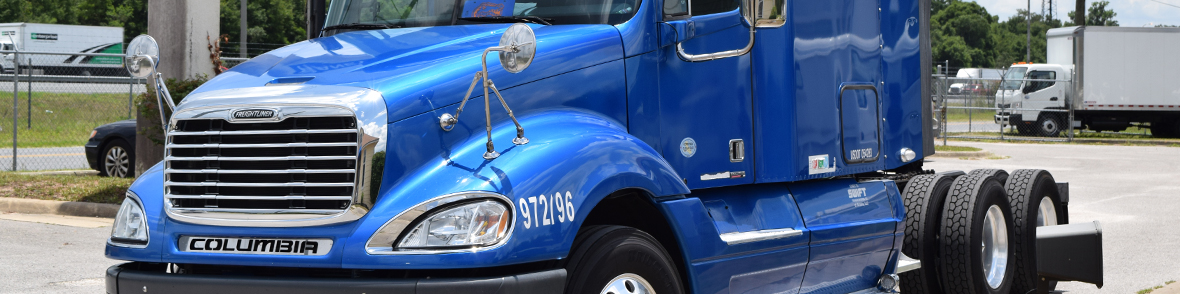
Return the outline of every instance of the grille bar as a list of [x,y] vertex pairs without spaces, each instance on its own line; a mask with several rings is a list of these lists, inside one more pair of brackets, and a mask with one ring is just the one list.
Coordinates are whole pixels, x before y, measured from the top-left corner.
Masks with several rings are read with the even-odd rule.
[[356,170],[352,169],[290,169],[268,170],[237,170],[215,169],[202,169],[198,170],[180,169],[166,169],[164,173],[173,174],[188,174],[192,173],[207,174],[281,174],[302,173],[307,174],[330,173],[356,173]]
[[354,183],[307,183],[299,182],[277,183],[250,183],[228,182],[176,182],[169,181],[165,182],[165,186],[189,186],[212,187],[352,187]]
[[212,208],[174,208],[174,212],[187,213],[242,213],[265,214],[304,214],[327,215],[335,214],[340,212],[340,210],[326,209],[234,209]]
[[168,135],[175,136],[189,136],[212,135],[275,135],[298,134],[322,134],[345,133],[355,133],[355,130],[347,129],[333,129],[311,130],[301,130],[296,129],[292,130],[266,130],[244,131],[209,131],[187,132],[172,132]]
[[168,194],[167,197],[171,199],[193,199],[216,200],[265,200],[269,201],[286,200],[331,200],[344,201],[351,200],[351,196],[245,196],[223,195],[176,195]]
[[355,147],[357,144],[353,142],[351,143],[281,143],[259,144],[169,144],[167,148],[169,149],[192,148],[273,148],[296,147],[343,147],[350,146]]
[[336,160],[355,160],[357,156],[289,156],[267,157],[233,157],[211,156],[189,157],[180,157],[168,156],[165,160],[172,161],[276,161],[317,160],[321,161]]

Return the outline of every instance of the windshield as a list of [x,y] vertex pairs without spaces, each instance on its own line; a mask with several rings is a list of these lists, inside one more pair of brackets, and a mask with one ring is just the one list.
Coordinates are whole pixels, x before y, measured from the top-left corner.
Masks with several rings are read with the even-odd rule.
[[1027,67],[1011,67],[1004,77],[1005,81],[1000,85],[1000,90],[1014,90],[1019,89],[1023,79],[1025,78]]
[[325,27],[352,24],[366,24],[393,27],[410,27],[439,26],[461,24],[486,23],[476,19],[462,19],[472,17],[539,17],[553,24],[618,24],[630,19],[638,5],[638,0],[444,0],[338,0],[331,2]]

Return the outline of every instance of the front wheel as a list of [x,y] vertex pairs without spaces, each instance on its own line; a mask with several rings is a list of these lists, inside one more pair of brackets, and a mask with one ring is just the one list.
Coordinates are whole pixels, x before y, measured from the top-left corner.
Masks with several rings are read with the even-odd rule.
[[134,154],[129,148],[129,144],[125,141],[116,139],[107,144],[100,159],[101,168],[99,171],[102,176],[119,177],[133,177],[132,169],[134,165]]
[[1038,119],[1036,125],[1037,130],[1041,136],[1048,137],[1057,137],[1062,131],[1062,125],[1060,121],[1056,115],[1048,114],[1041,114]]
[[677,270],[670,256],[653,236],[633,228],[621,226],[592,226],[583,230],[577,235],[569,261],[566,266],[568,277],[565,293],[631,294],[666,293],[677,294],[684,293]]

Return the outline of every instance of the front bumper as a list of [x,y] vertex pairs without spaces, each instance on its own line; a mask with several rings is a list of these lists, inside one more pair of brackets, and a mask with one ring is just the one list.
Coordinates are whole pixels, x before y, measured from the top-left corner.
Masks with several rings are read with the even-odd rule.
[[159,270],[144,270],[151,267],[141,263],[132,262],[109,267],[106,272],[106,290],[107,294],[128,293],[277,293],[290,294],[313,293],[471,293],[561,293],[565,286],[566,270],[559,269],[497,277],[465,278],[427,278],[389,279],[367,278],[306,278],[255,276],[233,276],[172,274]]
[[1013,114],[1002,112],[994,116],[995,123],[1002,125],[1013,125],[1013,123],[1027,123],[1022,120],[1022,114],[1017,113]]
[[84,148],[87,161],[91,169],[100,170],[99,161],[99,152],[97,142],[92,145],[89,141]]

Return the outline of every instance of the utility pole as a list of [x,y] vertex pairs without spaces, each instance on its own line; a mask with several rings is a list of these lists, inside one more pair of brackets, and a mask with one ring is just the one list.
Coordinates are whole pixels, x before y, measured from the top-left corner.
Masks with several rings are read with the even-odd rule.
[[1026,31],[1026,57],[1025,62],[1031,62],[1031,15],[1032,17],[1031,10],[1031,0],[1028,0],[1026,6],[1027,4],[1026,13],[1026,22],[1027,26]]
[[247,0],[240,0],[240,44],[239,57],[244,58],[248,58],[247,47]]

